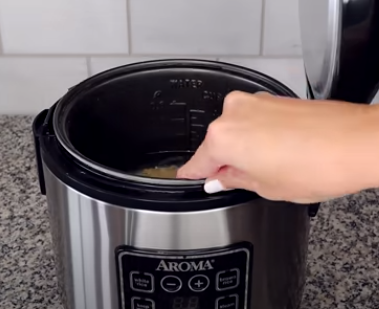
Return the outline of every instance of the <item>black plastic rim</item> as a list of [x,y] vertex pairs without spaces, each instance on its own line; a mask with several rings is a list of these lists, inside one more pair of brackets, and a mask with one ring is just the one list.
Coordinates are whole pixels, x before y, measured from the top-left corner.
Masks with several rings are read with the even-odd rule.
[[67,132],[66,122],[76,98],[83,95],[92,88],[107,83],[116,78],[127,75],[145,71],[181,69],[190,69],[211,70],[223,74],[228,74],[239,78],[243,78],[254,82],[263,90],[273,94],[291,97],[297,97],[291,90],[279,82],[272,78],[256,71],[239,66],[225,63],[211,61],[179,59],[172,60],[161,60],[142,62],[118,67],[98,74],[84,81],[71,89],[59,102],[53,116],[53,127],[56,135],[59,142],[66,151],[77,160],[91,169],[110,176],[142,184],[158,185],[180,186],[178,187],[195,186],[202,188],[204,180],[163,179],[145,177],[126,173],[100,164],[86,157],[76,149],[71,142]]

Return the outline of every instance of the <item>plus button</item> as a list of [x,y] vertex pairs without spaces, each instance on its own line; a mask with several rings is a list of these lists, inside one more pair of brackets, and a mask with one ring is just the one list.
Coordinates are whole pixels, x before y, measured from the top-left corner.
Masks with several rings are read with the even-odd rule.
[[205,283],[199,280],[195,283],[193,284],[195,285],[199,288]]
[[195,292],[201,292],[207,289],[209,285],[209,279],[207,276],[203,275],[195,275],[189,280],[188,284],[190,289]]

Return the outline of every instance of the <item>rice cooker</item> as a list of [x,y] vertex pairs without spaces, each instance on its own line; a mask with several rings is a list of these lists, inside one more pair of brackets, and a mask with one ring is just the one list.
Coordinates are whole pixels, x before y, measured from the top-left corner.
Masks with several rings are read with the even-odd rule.
[[[94,76],[73,87],[49,109],[41,112],[35,119],[33,127],[41,193],[47,197],[62,302],[66,309],[286,309],[299,308],[305,283],[306,265],[310,218],[316,215],[319,204],[307,205],[269,201],[252,192],[237,190],[208,195],[203,190],[204,180],[181,180],[166,176],[158,177],[145,171],[179,166],[187,161],[203,140],[209,123],[220,115],[225,95],[234,90],[250,92],[264,91],[281,96],[296,97],[295,93],[280,82],[259,72],[227,63],[186,59],[141,62],[114,68]],[[300,0],[300,17],[308,95],[310,99],[334,99],[369,104],[375,95],[379,79],[379,1]]]

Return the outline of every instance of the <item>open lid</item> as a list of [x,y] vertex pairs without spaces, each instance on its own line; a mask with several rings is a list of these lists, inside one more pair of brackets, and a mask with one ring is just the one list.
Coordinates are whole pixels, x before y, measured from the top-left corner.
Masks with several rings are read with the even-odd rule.
[[305,69],[308,83],[308,94],[310,98],[319,99],[330,99],[361,103],[370,103],[378,90],[379,82],[379,0],[299,0],[300,10],[300,26]]

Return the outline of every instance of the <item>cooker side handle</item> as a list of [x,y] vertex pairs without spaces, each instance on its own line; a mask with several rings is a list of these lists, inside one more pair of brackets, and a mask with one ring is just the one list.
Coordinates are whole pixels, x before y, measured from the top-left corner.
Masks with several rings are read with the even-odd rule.
[[45,109],[37,115],[33,122],[32,129],[33,129],[34,143],[36,159],[38,176],[39,180],[40,190],[42,195],[46,195],[46,190],[44,177],[42,159],[41,155],[40,140],[44,123],[49,110]]
[[316,203],[314,204],[310,204],[308,207],[308,213],[309,217],[313,218],[317,215],[320,205],[320,203]]

